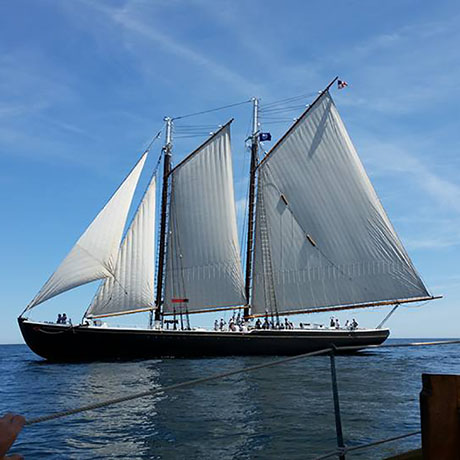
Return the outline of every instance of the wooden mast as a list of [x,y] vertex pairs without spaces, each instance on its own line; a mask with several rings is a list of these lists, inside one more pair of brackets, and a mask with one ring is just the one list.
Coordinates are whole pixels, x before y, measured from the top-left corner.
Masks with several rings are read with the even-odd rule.
[[251,148],[250,174],[248,208],[248,222],[246,260],[245,283],[245,295],[247,304],[244,309],[244,318],[248,318],[250,313],[251,295],[252,269],[253,265],[254,226],[254,217],[256,178],[256,174],[258,158],[258,139],[259,135],[258,122],[258,115],[259,101],[257,98],[253,98],[253,124]]
[[157,284],[156,297],[155,304],[156,308],[154,317],[157,324],[161,319],[162,313],[163,288],[166,248],[167,211],[168,197],[168,178],[171,168],[172,140],[172,118],[166,116],[164,119],[166,125],[165,144],[163,148],[164,160],[161,206],[160,231],[158,259]]

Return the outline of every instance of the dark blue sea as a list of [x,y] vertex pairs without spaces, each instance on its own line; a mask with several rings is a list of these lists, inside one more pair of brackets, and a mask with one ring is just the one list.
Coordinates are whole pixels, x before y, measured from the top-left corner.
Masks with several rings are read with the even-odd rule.
[[[329,357],[314,357],[185,389],[173,391],[24,428],[12,452],[22,453],[26,459],[44,458],[53,459],[312,459],[334,449],[336,444]],[[132,393],[266,362],[273,358],[255,357],[239,357],[212,359],[174,359],[82,364],[50,364],[37,357],[24,345],[2,345],[0,349],[0,413],[11,411],[34,417]],[[412,431],[419,429],[419,396],[422,373],[460,373],[459,344],[427,347],[383,349],[336,358],[344,434],[347,445],[356,445]],[[416,436],[353,454],[346,458],[379,459],[420,446],[420,437]],[[388,343],[405,342],[410,340],[389,340]]]

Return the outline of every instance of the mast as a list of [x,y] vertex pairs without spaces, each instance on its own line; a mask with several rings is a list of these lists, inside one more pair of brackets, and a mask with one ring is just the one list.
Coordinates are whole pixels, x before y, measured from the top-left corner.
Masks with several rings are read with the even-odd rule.
[[[164,156],[164,161],[161,204],[160,231],[158,263],[156,299],[155,304],[156,308],[155,313],[155,322],[160,321],[162,312],[161,309],[163,290],[165,260],[167,212],[168,190],[168,178],[171,168],[172,138],[172,118],[166,116],[164,119],[166,125],[165,144],[163,148]],[[152,316],[151,318],[151,327],[152,325]]]
[[250,302],[253,261],[254,226],[255,189],[256,185],[256,174],[258,158],[258,120],[259,100],[256,98],[252,98],[253,106],[253,123],[251,149],[250,175],[249,188],[248,213],[247,247],[246,258],[246,266],[245,293],[247,304],[244,309],[244,318],[248,318],[250,313]]

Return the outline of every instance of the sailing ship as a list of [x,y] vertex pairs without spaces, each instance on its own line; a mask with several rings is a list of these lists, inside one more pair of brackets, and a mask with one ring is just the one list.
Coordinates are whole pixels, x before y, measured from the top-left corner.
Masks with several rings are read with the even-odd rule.
[[[172,167],[172,118],[166,118],[166,140],[162,150],[163,169],[158,247],[155,251],[156,174],[151,180],[128,229],[124,230],[133,195],[147,156],[147,150],[111,198],[18,319],[24,339],[33,351],[50,361],[81,361],[162,357],[188,357],[246,355],[289,355],[303,353],[331,346],[364,346],[382,343],[390,333],[382,324],[374,329],[317,327],[308,323],[296,328],[280,326],[280,316],[364,308],[385,305],[394,306],[390,314],[402,303],[433,299],[419,276],[381,204],[350,139],[330,94],[335,78],[314,100],[267,154],[259,159],[258,99],[253,99],[253,124],[251,148],[245,276],[241,264],[234,195],[229,121],[177,165]],[[30,310],[59,294],[95,280],[103,280],[80,325],[57,324],[29,319]],[[237,330],[210,330],[190,327],[190,314],[231,310],[241,311],[244,320]],[[144,328],[108,327],[100,318],[150,311],[149,326]],[[265,319],[261,329],[258,318]]]

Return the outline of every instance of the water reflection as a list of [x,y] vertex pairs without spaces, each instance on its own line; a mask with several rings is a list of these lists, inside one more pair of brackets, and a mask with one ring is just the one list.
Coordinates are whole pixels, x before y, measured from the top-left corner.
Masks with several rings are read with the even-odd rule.
[[[90,459],[98,458],[163,459],[176,458],[199,459],[312,458],[335,447],[334,420],[328,357],[317,357],[234,376],[227,379],[173,391],[33,426],[25,430],[17,445],[17,450],[30,458],[61,458]],[[161,388],[175,383],[254,365],[272,358],[178,359],[86,364],[44,364],[23,346],[0,346],[0,412],[11,410],[33,417],[153,388]],[[370,355],[337,357],[337,365],[344,432],[351,445],[415,430],[419,426],[418,403],[422,372],[458,372],[458,347],[453,346],[379,350]],[[379,458],[416,447],[419,439],[409,439],[374,450],[355,454],[354,458]]]

